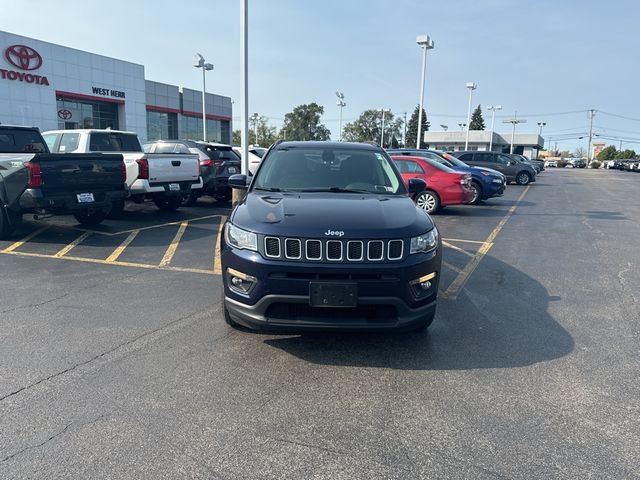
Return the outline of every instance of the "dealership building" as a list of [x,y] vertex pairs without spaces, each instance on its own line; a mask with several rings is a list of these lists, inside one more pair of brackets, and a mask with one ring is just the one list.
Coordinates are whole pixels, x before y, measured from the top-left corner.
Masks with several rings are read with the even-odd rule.
[[[6,32],[0,30],[0,124],[37,126],[42,130],[89,128],[107,128],[137,132],[142,141],[161,139],[202,139],[202,92],[172,85],[146,80],[144,66],[129,62],[58,45]],[[206,93],[207,140],[224,143],[231,143],[232,121],[232,103],[229,97]]]
[[[527,133],[514,134],[512,139],[512,133],[502,134],[493,131],[477,130],[470,130],[468,138],[468,150],[475,150],[486,151],[491,150],[495,152],[509,153],[511,149],[511,143],[513,139],[513,153],[524,155],[533,159],[538,158],[539,153],[544,147],[544,140],[540,135]],[[424,133],[423,141],[428,144],[432,148],[447,151],[458,151],[465,150],[465,145],[467,145],[467,131],[450,131],[444,132],[432,131],[428,131]]]

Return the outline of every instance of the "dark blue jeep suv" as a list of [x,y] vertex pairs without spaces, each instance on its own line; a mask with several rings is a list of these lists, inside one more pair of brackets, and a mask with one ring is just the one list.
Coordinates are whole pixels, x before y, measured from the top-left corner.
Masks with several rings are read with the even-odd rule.
[[407,190],[401,177],[387,154],[378,147],[366,144],[319,142],[279,142],[268,151],[250,184],[244,175],[231,176],[230,183],[233,187],[248,189],[246,197],[233,211],[224,228],[224,237],[221,243],[221,263],[223,271],[223,305],[225,321],[231,325],[267,330],[343,329],[352,330],[416,330],[428,327],[434,319],[441,264],[441,240],[433,221],[424,211],[417,209],[409,195],[425,188],[424,180],[412,179]]

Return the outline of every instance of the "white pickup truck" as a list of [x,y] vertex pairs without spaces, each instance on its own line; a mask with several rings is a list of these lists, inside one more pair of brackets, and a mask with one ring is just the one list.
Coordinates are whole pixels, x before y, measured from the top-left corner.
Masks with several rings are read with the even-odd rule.
[[[181,204],[183,197],[190,194],[191,190],[202,188],[198,155],[192,154],[144,154],[136,133],[112,130],[88,129],[77,129],[75,130],[62,130],[43,132],[43,138],[51,151],[57,153],[118,153],[123,155],[126,168],[126,182],[129,198],[135,202],[140,203],[146,199],[151,199],[160,210],[176,210]],[[115,214],[124,208],[124,201],[112,207]]]

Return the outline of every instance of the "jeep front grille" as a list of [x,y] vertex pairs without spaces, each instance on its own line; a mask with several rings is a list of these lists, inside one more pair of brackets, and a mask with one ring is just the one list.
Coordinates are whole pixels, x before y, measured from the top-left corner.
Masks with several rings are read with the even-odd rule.
[[266,258],[296,261],[325,262],[366,262],[399,261],[405,257],[404,239],[382,240],[369,240],[305,239],[265,236],[263,244],[263,254]]

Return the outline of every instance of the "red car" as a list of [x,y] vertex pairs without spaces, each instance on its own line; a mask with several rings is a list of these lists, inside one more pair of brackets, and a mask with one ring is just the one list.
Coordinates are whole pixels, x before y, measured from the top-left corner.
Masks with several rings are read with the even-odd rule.
[[412,156],[391,156],[406,183],[412,178],[419,178],[427,182],[427,190],[415,195],[414,200],[417,206],[430,214],[435,213],[443,207],[449,205],[467,204],[471,202],[474,195],[471,185],[471,178],[469,174],[457,172],[446,166],[427,158]]

